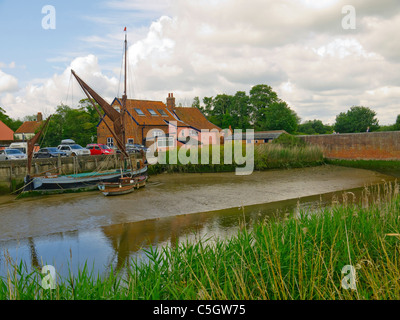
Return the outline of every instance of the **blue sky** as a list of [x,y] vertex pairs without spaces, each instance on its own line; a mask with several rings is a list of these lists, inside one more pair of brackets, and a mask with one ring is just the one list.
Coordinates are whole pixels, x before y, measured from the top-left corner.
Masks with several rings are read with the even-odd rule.
[[[128,28],[148,27],[153,19],[158,18],[154,15],[134,10],[122,10],[113,8],[107,2],[88,0],[78,0],[40,1],[36,0],[24,1],[1,0],[0,5],[0,38],[3,44],[0,53],[0,62],[7,64],[15,62],[16,67],[12,74],[20,79],[21,86],[32,79],[49,77],[57,70],[64,69],[74,57],[86,55],[91,53],[98,55],[102,63],[111,63],[117,66],[120,62],[120,53],[122,49],[122,43],[116,42],[115,46],[98,48],[98,43],[92,43],[85,40],[89,37],[103,37],[107,34],[120,32],[121,41],[123,37],[123,29],[126,24]],[[46,5],[52,5],[56,10],[56,30],[46,30],[42,28],[42,20],[46,15],[42,13],[42,8]],[[135,19],[119,19],[127,16],[128,11]]]
[[[107,100],[111,101],[120,91],[120,76],[123,47],[124,27],[128,27],[129,57],[128,96],[134,98],[165,101],[168,93],[173,92],[179,105],[190,106],[195,96],[202,98],[224,93],[234,94],[238,91],[249,92],[252,86],[259,84],[269,84],[303,120],[321,119],[325,123],[332,124],[339,112],[346,112],[352,105],[363,105],[376,111],[381,124],[393,124],[400,111],[400,43],[393,36],[400,28],[400,7],[397,0],[132,0],[68,1],[0,0],[0,105],[12,117],[19,118],[41,112],[47,115],[52,114],[61,102],[76,106],[81,94],[76,84],[69,85],[70,69],[74,68],[81,77]],[[56,8],[56,30],[42,29],[42,7],[50,4]],[[349,4],[355,9],[355,30],[343,28],[343,8]],[[70,94],[72,90],[76,99],[65,100]]]

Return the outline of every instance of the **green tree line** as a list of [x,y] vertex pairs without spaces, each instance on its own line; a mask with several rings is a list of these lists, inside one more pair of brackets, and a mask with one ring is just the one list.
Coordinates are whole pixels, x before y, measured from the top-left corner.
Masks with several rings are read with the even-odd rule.
[[347,112],[343,112],[336,116],[336,122],[332,125],[324,124],[321,120],[315,119],[302,122],[294,110],[291,109],[286,102],[279,98],[276,92],[269,86],[264,84],[260,84],[252,87],[248,95],[243,91],[238,91],[235,95],[219,94],[214,97],[204,97],[201,104],[200,97],[195,97],[191,106],[200,109],[209,121],[223,129],[228,128],[245,130],[251,128],[257,131],[284,130],[292,134],[310,134],[351,133],[371,131],[393,131],[400,130],[400,115],[397,116],[396,122],[392,125],[380,126],[376,116],[376,112],[367,107],[361,106],[352,106]]
[[66,105],[59,105],[54,113],[44,134],[41,144],[43,146],[56,146],[60,144],[61,140],[66,139],[72,139],[78,144],[85,146],[89,143],[97,143],[97,125],[100,121],[100,117],[94,107],[90,104],[88,99],[83,99],[77,108],[72,108]]

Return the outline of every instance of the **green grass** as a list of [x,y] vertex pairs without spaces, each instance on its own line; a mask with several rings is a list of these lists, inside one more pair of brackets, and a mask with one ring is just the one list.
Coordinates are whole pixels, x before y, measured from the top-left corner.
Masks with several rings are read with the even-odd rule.
[[352,167],[371,170],[378,170],[382,169],[395,170],[400,170],[400,160],[346,160],[326,159],[326,163],[329,164],[343,166]]
[[325,163],[340,166],[356,168],[376,171],[385,174],[400,178],[400,160],[343,160],[329,159],[325,159]]
[[[77,275],[58,280],[56,290],[42,290],[39,272],[27,270],[23,264],[16,264],[8,259],[9,275],[0,279],[0,299],[80,299],[123,299],[170,300],[185,299],[189,300],[204,299],[254,300],[279,299],[301,300],[324,299],[334,300],[351,299],[400,299],[400,185],[386,184],[365,190],[360,203],[355,204],[351,193],[343,193],[343,204],[320,209],[316,212],[305,211],[256,223],[249,229],[243,222],[236,236],[226,239],[204,239],[195,243],[187,242],[174,246],[150,249],[146,251],[148,262],[133,260],[123,274],[112,270],[104,277],[92,274],[86,265]],[[357,272],[357,290],[346,290],[341,287],[342,267],[353,264]]]

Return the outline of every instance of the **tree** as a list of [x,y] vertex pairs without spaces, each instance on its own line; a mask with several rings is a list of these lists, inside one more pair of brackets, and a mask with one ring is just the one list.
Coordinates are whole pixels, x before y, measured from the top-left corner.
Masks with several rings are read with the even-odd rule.
[[203,99],[204,107],[202,107],[203,111],[206,116],[210,116],[212,113],[213,97],[204,97]]
[[252,87],[250,91],[250,98],[252,121],[256,127],[261,127],[260,123],[266,122],[266,116],[265,111],[272,103],[281,102],[276,92],[274,92],[270,86],[264,84],[260,84]]
[[319,134],[326,134],[331,132],[332,131],[330,126],[324,125],[322,121],[314,119],[313,121],[309,120],[299,125],[297,130],[299,133],[310,134],[308,135]]
[[243,130],[251,128],[251,123],[250,125],[252,110],[250,103],[250,99],[248,95],[243,91],[238,91],[232,99],[231,115],[237,119],[235,126],[232,126],[232,128],[237,129],[241,129]]
[[15,131],[21,126],[23,122],[20,120],[15,120],[11,118],[7,115],[5,110],[1,107],[0,108],[0,120],[12,130]]
[[394,130],[399,131],[400,129],[400,113],[397,117],[396,122],[394,125]]
[[90,104],[88,100],[85,99],[80,101],[80,106],[76,109],[63,105],[58,106],[55,113],[54,113],[46,131],[41,145],[46,146],[56,146],[60,144],[61,140],[66,139],[72,139],[78,144],[85,146],[87,144],[92,142],[92,137],[97,137],[97,125],[100,119],[100,117],[94,107]]
[[286,102],[283,101],[279,102],[270,103],[269,107],[264,109],[265,117],[265,122],[262,127],[256,128],[258,130],[284,130],[289,133],[293,133],[297,130],[299,119],[297,115],[294,111],[290,109]]
[[[207,117],[209,121],[222,128],[227,128],[230,126],[234,129],[244,129],[254,128],[257,130],[285,130],[292,133],[296,131],[298,124],[300,120],[295,112],[289,108],[285,102],[278,98],[277,93],[273,91],[271,87],[265,84],[261,84],[252,87],[249,97],[244,91],[238,91],[234,96],[226,94],[220,94],[215,97],[207,97],[203,98],[204,106],[199,108]],[[198,97],[194,98],[192,106],[197,107],[200,105]]]
[[195,97],[193,100],[192,104],[192,108],[196,108],[202,111],[203,111],[203,109],[201,105],[200,106],[200,101],[199,97]]
[[376,112],[367,107],[359,106],[353,106],[345,114],[343,112],[336,116],[336,122],[334,126],[335,131],[342,133],[348,133],[365,132],[369,126],[370,131],[376,131],[379,127],[379,123],[376,117]]

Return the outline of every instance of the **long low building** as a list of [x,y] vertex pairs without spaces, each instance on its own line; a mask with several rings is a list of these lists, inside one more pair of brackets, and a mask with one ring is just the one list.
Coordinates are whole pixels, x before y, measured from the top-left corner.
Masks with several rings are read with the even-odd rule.
[[284,130],[266,131],[254,132],[254,136],[250,139],[251,138],[247,135],[245,130],[240,134],[234,134],[230,136],[227,137],[226,140],[233,140],[237,141],[239,140],[248,143],[253,143],[256,145],[268,143],[277,138],[281,135],[283,134],[287,134],[288,133]]

